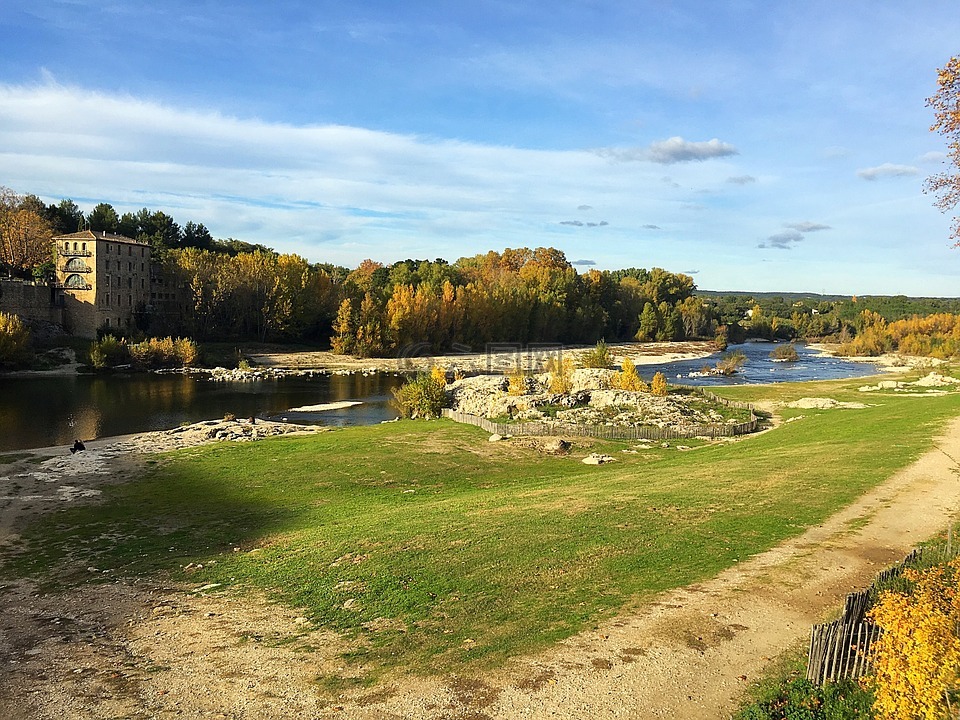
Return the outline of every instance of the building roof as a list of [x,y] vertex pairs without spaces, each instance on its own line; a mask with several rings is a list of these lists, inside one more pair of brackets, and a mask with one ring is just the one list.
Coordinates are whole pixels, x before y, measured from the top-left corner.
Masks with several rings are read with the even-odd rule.
[[103,231],[82,230],[78,232],[56,236],[52,240],[104,240],[112,242],[127,243],[146,246],[150,244],[143,241],[133,239],[126,236],[114,234]]

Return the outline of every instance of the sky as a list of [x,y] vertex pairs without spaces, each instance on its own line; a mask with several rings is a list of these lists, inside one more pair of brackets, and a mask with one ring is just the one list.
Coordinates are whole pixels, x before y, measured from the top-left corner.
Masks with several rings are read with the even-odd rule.
[[315,261],[355,267],[365,257],[387,263],[407,258],[450,259],[506,248],[553,246],[580,270],[655,267],[690,274],[701,289],[941,296],[960,296],[960,252],[949,239],[950,220],[923,191],[924,178],[947,169],[944,138],[928,130],[934,117],[924,101],[936,90],[936,70],[960,50],[960,7],[955,0],[906,3],[858,0],[609,0],[475,0],[256,1],[180,0],[5,0],[0,19],[0,185],[53,202],[70,197],[86,212],[105,201],[120,213],[147,208],[206,225],[214,237],[259,243]]

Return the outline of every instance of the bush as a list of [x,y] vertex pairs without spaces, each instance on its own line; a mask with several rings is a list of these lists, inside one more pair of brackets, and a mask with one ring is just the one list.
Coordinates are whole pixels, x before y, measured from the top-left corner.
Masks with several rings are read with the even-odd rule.
[[620,371],[614,375],[612,382],[613,388],[629,391],[649,391],[649,387],[642,379],[637,372],[635,365],[630,358],[624,358]]
[[722,375],[727,376],[735,374],[746,361],[746,356],[742,351],[738,350],[733,352],[724,354],[716,364],[716,370]]
[[796,348],[792,343],[784,345],[780,345],[769,354],[770,358],[775,360],[789,362],[796,362],[799,358]]
[[557,394],[565,394],[571,392],[573,385],[572,376],[574,368],[574,364],[571,358],[561,358],[558,356],[549,358],[545,366],[546,371],[551,374],[550,385],[550,392]]
[[518,362],[516,367],[508,376],[508,394],[512,396],[522,396],[527,394],[527,376]]
[[447,399],[445,389],[445,382],[437,379],[434,374],[418,373],[414,379],[408,381],[398,388],[393,389],[394,399],[393,403],[403,418],[432,418],[439,417],[442,409],[447,405]]
[[666,378],[662,372],[656,372],[651,381],[650,390],[651,394],[663,397],[667,396],[668,390]]
[[599,340],[594,348],[581,356],[581,366],[584,368],[609,368],[613,364],[611,355],[607,346],[604,340]]
[[14,365],[27,363],[32,359],[33,353],[30,341],[30,330],[17,315],[0,312],[0,365]]
[[167,337],[163,338],[153,338],[129,345],[130,358],[135,365],[142,368],[150,368],[184,366],[189,366],[196,362],[198,355],[198,350],[195,342],[189,339]]
[[96,368],[101,369],[126,363],[130,356],[127,344],[112,334],[108,334],[98,341],[94,341],[91,345],[88,354],[91,365]]

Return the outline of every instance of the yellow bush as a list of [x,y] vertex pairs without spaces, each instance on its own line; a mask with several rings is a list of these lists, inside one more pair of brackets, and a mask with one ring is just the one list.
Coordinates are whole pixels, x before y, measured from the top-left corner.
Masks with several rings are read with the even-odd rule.
[[651,382],[650,391],[653,395],[660,396],[668,396],[668,389],[666,379],[662,372],[657,372],[653,377]]
[[508,376],[508,394],[512,396],[521,396],[527,394],[526,375],[518,362],[513,371]]
[[569,357],[561,359],[558,357],[552,357],[546,362],[545,369],[551,374],[550,385],[550,392],[557,394],[565,394],[570,392],[573,386],[572,375],[575,368],[573,360]]
[[17,315],[0,312],[0,364],[8,363],[15,364],[29,361],[32,355],[29,329]]
[[642,379],[639,375],[633,362],[630,358],[624,358],[621,367],[621,371],[614,374],[612,384],[614,388],[630,391],[649,391],[649,387]]
[[960,678],[960,640],[957,636],[957,624],[960,619],[960,600],[955,569],[952,562],[949,568],[940,567],[917,571],[905,570],[904,576],[915,583],[912,593],[884,592],[870,613],[871,619],[884,631],[871,647],[872,674],[865,682],[873,688],[875,699],[874,709],[877,720],[939,720],[946,717],[947,707],[946,692],[957,689]]

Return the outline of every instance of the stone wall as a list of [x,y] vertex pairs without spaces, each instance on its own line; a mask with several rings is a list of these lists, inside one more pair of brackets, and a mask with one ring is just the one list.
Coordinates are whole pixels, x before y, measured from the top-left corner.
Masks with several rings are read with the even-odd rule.
[[58,303],[59,291],[45,283],[35,283],[27,281],[0,279],[0,311],[10,314],[15,314],[26,320],[38,320],[63,325],[63,306]]

